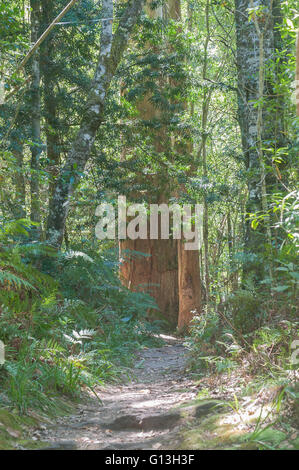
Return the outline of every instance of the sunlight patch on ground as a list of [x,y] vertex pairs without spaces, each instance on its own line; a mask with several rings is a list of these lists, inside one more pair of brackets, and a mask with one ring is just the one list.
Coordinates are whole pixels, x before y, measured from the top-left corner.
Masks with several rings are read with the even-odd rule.
[[149,408],[163,406],[169,404],[171,404],[177,402],[177,397],[169,396],[171,397],[153,400],[140,401],[140,402],[132,404],[131,407],[136,409]]
[[180,341],[176,337],[163,334],[154,334],[153,336],[157,338],[164,339],[162,340],[169,341],[177,342]]
[[271,413],[273,410],[273,406],[270,404],[262,406],[264,407],[257,406],[256,407],[254,403],[245,409],[234,412],[223,416],[219,421],[219,425],[234,424],[240,429],[249,427],[247,426],[259,420],[263,421],[270,417]]

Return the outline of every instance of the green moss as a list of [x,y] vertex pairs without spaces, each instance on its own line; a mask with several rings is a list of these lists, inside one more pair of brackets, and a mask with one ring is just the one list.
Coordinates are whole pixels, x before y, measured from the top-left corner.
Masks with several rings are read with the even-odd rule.
[[198,450],[211,449],[238,448],[243,444],[242,437],[245,433],[245,431],[238,429],[234,423],[223,423],[223,419],[228,416],[226,414],[217,412],[215,408],[210,408],[210,412],[208,416],[203,417],[199,415],[200,419],[198,423],[197,419],[194,423],[189,422],[188,428],[185,428],[181,436],[182,440],[180,446],[181,449],[192,450],[200,449]]
[[285,444],[281,446],[283,447],[287,444],[286,437],[287,439],[287,434],[271,426],[269,426],[257,432],[253,433],[249,433],[244,436],[243,439],[246,443],[255,445],[259,447],[273,449],[280,448],[281,444]]
[[3,439],[1,435],[1,432],[0,435],[0,450],[10,450],[14,449],[14,448],[7,439]]
[[[0,408],[0,450],[14,449],[19,446],[29,449],[37,449],[41,447],[44,448],[45,444],[44,442],[34,441],[27,439],[28,434],[31,428],[36,426],[43,422],[51,423],[51,419],[45,415],[32,410],[29,415],[20,415],[16,410],[10,411],[5,408]],[[51,417],[65,416],[73,412],[75,407],[75,403],[69,399],[58,397],[55,400],[55,415],[51,415]]]
[[35,418],[28,416],[21,416],[16,413],[10,411],[6,409],[0,409],[0,450],[14,449],[22,440],[26,435],[29,427],[37,424],[38,420]]
[[16,440],[22,436],[23,432],[20,421],[19,417],[5,409],[0,409],[0,450],[10,449],[14,448],[13,444]]

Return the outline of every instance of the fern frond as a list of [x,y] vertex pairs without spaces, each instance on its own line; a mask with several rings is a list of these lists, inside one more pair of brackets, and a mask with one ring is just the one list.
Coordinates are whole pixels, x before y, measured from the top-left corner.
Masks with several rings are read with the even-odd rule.
[[81,258],[92,263],[94,263],[94,261],[90,256],[85,253],[80,251],[75,251],[71,250],[61,254],[61,257],[66,259],[70,260],[74,258]]
[[1,284],[5,287],[13,287],[19,289],[23,288],[27,290],[36,290],[36,288],[29,282],[16,275],[9,271],[1,270],[0,268],[0,284]]

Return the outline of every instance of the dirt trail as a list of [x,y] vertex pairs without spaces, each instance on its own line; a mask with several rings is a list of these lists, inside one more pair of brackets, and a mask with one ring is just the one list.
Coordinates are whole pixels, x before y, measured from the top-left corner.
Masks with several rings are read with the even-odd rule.
[[[228,374],[221,379],[217,376],[211,377],[206,385],[210,387],[206,398],[202,398],[205,381],[194,383],[186,371],[187,359],[187,352],[181,341],[168,337],[162,347],[146,349],[138,352],[129,383],[100,387],[96,390],[103,402],[102,406],[94,397],[86,398],[78,405],[74,414],[59,419],[53,424],[42,424],[32,432],[31,437],[38,446],[33,448],[66,450],[70,449],[111,450],[167,450],[184,449],[188,450],[203,449],[257,449],[260,444],[252,441],[252,433],[262,418],[267,425],[273,403],[267,395],[241,396],[242,386],[251,378],[244,376],[241,384],[240,374]],[[265,431],[271,434],[266,439],[272,439],[271,431],[275,433],[273,440],[280,438],[284,443],[286,435],[282,430],[269,430],[266,426]],[[238,396],[236,405],[236,392]]]
[[162,347],[148,349],[138,352],[132,376],[132,380],[129,384],[100,387],[96,390],[103,402],[103,407],[95,399],[79,405],[76,414],[58,420],[55,425],[36,431],[35,435],[39,440],[47,442],[47,447],[55,449],[109,449],[113,450],[130,449],[170,449],[176,447],[179,428],[182,422],[181,412],[176,407],[182,403],[193,399],[197,393],[197,389],[190,378],[186,377],[185,369],[186,363],[186,350],[181,342],[173,338],[169,338]]

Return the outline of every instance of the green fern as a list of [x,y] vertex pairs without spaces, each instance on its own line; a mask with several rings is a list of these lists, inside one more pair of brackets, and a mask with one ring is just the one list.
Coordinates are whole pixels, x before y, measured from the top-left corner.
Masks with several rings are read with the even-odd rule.
[[4,285],[6,287],[13,287],[19,289],[24,288],[22,289],[28,290],[33,289],[31,290],[36,290],[34,286],[29,282],[16,275],[9,271],[7,271],[0,269],[0,284]]

